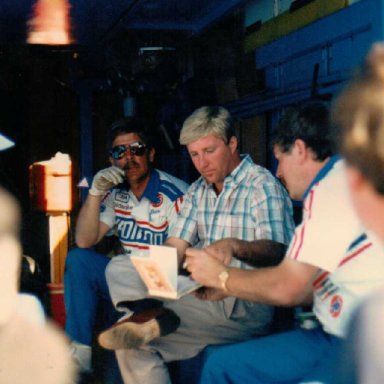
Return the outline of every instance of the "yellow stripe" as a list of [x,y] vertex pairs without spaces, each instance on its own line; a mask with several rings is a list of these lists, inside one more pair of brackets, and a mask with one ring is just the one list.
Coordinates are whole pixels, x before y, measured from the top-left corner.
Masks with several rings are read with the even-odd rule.
[[244,41],[244,51],[248,53],[259,47],[290,33],[311,23],[319,19],[335,12],[347,6],[348,6],[349,0],[316,0],[291,13],[290,14],[289,10],[269,20],[262,24],[260,29],[247,36]]

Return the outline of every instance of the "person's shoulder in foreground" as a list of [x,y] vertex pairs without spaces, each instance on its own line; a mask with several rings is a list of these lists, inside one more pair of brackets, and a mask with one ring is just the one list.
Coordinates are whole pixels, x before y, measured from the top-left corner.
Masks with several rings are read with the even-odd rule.
[[[21,245],[19,240],[20,222],[21,217],[18,201],[4,189],[0,188],[0,233],[0,304],[1,308],[0,315],[0,383],[22,384],[26,383],[35,384],[45,383],[60,384],[69,384],[73,382],[75,370],[68,352],[68,342],[62,331],[42,320],[41,306],[30,296],[20,296],[18,289],[18,282],[21,257]],[[21,305],[28,308],[19,308]]]

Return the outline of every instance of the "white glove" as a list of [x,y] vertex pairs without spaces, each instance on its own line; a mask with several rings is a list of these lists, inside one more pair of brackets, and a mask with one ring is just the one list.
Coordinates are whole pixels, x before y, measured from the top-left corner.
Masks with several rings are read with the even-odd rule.
[[113,187],[123,182],[125,174],[124,170],[120,168],[115,166],[111,166],[111,167],[101,170],[94,176],[92,184],[89,190],[89,194],[96,196],[102,196]]

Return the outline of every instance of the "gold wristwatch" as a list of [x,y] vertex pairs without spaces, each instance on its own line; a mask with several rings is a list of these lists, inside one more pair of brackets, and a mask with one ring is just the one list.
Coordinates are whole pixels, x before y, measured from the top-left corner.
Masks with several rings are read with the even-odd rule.
[[228,291],[227,285],[226,284],[229,277],[229,272],[228,268],[225,268],[218,276],[219,279],[221,284],[221,288],[225,291]]

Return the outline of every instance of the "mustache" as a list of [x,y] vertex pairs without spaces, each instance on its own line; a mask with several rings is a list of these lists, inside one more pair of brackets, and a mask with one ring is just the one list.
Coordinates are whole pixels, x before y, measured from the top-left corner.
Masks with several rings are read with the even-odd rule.
[[124,165],[123,170],[129,170],[131,168],[138,167],[139,165],[138,163],[132,160],[133,161],[129,161]]

